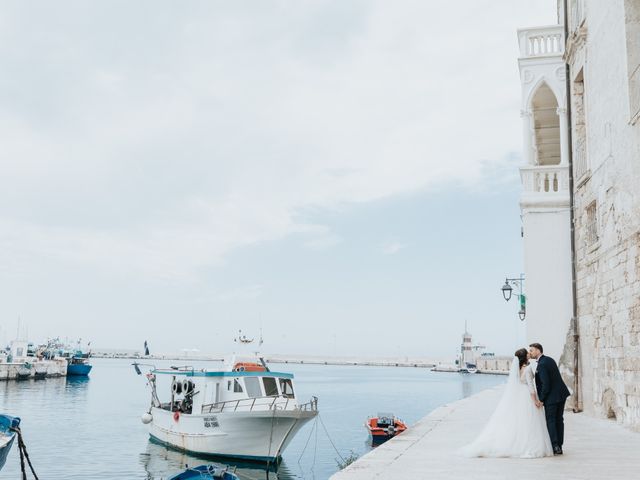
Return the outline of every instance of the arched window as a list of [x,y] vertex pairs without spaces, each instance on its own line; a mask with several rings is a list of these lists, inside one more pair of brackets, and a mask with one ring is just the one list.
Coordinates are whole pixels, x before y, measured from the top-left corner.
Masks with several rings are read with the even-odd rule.
[[531,102],[531,107],[533,115],[536,157],[536,164],[541,166],[554,165],[560,164],[561,159],[559,118],[557,113],[558,105],[555,95],[546,83],[542,83],[535,92]]

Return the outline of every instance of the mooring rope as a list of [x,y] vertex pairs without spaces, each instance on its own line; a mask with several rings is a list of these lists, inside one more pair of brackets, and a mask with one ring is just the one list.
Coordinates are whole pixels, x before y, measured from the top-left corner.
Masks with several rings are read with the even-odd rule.
[[317,417],[320,421],[320,425],[321,424],[330,443],[337,454],[344,463],[346,461],[345,460],[340,453],[334,443],[330,436],[328,431],[319,413],[318,413]]
[[25,443],[24,443],[21,431],[19,427],[10,427],[9,430],[16,432],[18,440],[18,446],[20,455],[21,467],[22,479],[27,480],[27,471],[25,467],[25,458],[33,476],[35,480],[39,480],[37,475],[31,462]]
[[318,444],[318,429],[316,428],[314,447],[313,461],[312,464],[311,471],[314,472],[314,470],[316,463],[317,452]]
[[298,459],[298,464],[300,464],[300,462],[305,452],[310,440],[313,433],[317,426],[318,417],[316,416],[308,437],[299,458]]
[[323,428],[325,434],[331,445],[336,453],[343,463],[346,462],[345,458],[341,455],[330,435],[319,413],[315,418],[313,424],[301,453],[297,461],[299,465],[308,447],[312,437],[315,432],[315,442],[311,470],[313,473],[316,462],[318,443],[318,420]]
[[[273,436],[274,423],[275,413],[275,403],[273,406],[271,420],[271,427],[269,443],[269,448],[268,455],[271,455]],[[271,462],[267,462],[268,465]]]

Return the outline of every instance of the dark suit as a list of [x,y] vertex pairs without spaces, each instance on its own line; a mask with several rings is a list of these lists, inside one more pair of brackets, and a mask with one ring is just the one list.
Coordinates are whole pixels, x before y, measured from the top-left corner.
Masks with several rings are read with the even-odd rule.
[[556,363],[552,358],[543,355],[538,358],[535,378],[537,391],[539,400],[544,404],[547,427],[550,437],[553,446],[562,448],[564,437],[564,426],[563,415],[566,399],[571,394],[563,381]]

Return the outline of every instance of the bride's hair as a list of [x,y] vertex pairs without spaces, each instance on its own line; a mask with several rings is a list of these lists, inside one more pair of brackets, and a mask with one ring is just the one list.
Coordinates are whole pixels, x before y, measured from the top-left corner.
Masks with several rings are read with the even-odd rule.
[[519,368],[521,368],[528,363],[527,352],[528,351],[524,348],[520,348],[522,349],[517,350],[514,355],[518,358],[519,362]]

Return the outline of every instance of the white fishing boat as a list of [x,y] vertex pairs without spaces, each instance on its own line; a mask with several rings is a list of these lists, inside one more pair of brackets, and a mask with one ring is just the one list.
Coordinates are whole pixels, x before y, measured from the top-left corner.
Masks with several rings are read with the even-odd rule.
[[[149,425],[149,433],[153,440],[177,449],[198,454],[270,462],[277,462],[291,440],[305,423],[317,416],[317,398],[313,397],[309,402],[300,405],[295,393],[292,374],[269,371],[262,359],[252,358],[244,359],[233,356],[229,359],[221,370],[198,370],[191,367],[152,368],[146,375],[151,392],[151,404],[148,412],[142,415],[142,422]],[[161,394],[166,394],[168,401],[160,400]],[[139,364],[134,364],[140,374]]]

